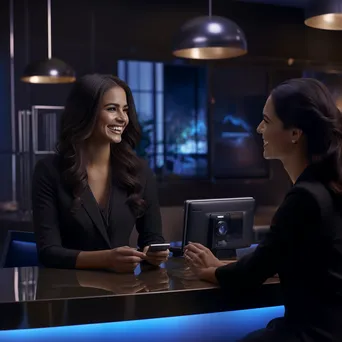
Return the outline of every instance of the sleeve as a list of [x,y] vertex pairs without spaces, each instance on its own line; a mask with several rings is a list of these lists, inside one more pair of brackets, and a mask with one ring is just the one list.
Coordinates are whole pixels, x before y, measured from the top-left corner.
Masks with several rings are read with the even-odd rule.
[[157,191],[157,185],[154,173],[152,171],[147,165],[146,167],[146,182],[144,190],[143,198],[146,202],[147,208],[143,216],[137,219],[136,226],[139,235],[138,238],[138,245],[141,250],[152,243],[164,243],[165,241],[162,235],[162,222],[160,209],[158,196]]
[[75,268],[77,256],[81,251],[63,248],[61,238],[59,223],[59,219],[56,195],[57,195],[56,182],[52,176],[49,169],[44,160],[37,163],[34,171],[32,185],[32,201],[33,223],[36,237],[38,254],[40,262],[46,267],[61,268]]
[[312,195],[304,191],[289,193],[273,218],[270,230],[264,239],[258,246],[253,253],[245,256],[235,263],[229,264],[216,269],[215,275],[221,287],[226,288],[242,289],[245,288],[251,289],[261,285],[270,277],[274,276],[279,270],[280,265],[287,261],[290,255],[300,255],[302,248],[313,231],[320,219],[320,213],[318,205]]

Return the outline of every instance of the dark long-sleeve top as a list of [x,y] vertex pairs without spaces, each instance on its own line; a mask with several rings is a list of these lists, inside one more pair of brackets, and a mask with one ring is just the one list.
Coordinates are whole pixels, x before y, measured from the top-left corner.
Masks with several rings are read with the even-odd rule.
[[76,210],[72,210],[73,196],[63,180],[61,175],[60,158],[57,154],[38,161],[35,167],[32,184],[32,198],[33,220],[40,262],[47,267],[66,268],[74,268],[78,254],[82,251],[95,251],[115,248],[129,244],[129,239],[134,226],[138,232],[138,246],[142,248],[152,243],[161,243],[165,241],[162,235],[162,224],[155,177],[151,170],[145,162],[138,176],[143,187],[142,196],[148,206],[143,216],[136,218],[126,202],[128,197],[127,192],[118,185],[114,178],[111,185],[111,198],[108,210],[108,225],[89,187],[87,187],[81,195],[81,205]]
[[[330,216],[329,222],[325,219],[320,206],[313,195],[300,186],[304,182],[311,188],[314,183],[320,181],[309,166],[299,178],[287,195],[273,218],[269,233],[252,254],[245,256],[235,263],[216,269],[216,277],[221,287],[240,289],[244,287],[252,288],[261,284],[268,278],[278,273],[284,297],[285,307],[285,319],[293,325],[299,327],[303,341],[342,341],[342,222],[341,218],[342,210],[341,199],[330,192]],[[326,202],[325,207],[329,206]]]

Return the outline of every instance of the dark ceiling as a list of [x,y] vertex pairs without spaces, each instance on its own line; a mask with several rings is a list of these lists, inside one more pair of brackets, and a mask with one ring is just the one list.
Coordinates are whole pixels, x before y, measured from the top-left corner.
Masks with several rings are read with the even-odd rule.
[[[294,7],[305,8],[310,0],[237,0],[240,1],[244,2],[257,3],[270,4],[282,6],[289,6]],[[323,1],[325,0],[321,0]]]

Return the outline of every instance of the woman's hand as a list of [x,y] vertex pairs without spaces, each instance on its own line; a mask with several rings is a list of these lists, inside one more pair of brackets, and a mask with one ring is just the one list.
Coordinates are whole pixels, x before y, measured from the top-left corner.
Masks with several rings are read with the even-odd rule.
[[162,268],[156,268],[152,266],[144,265],[146,266],[141,266],[141,272],[138,276],[138,279],[142,281],[146,286],[146,290],[150,292],[168,290],[170,286],[169,283],[169,277],[166,269]]
[[141,292],[147,292],[146,285],[132,273],[128,274],[120,274],[108,272],[82,271],[84,270],[76,272],[77,279],[80,285],[80,286],[84,287],[100,289],[111,292],[115,294],[133,294]]
[[199,279],[208,281],[213,283],[217,283],[215,275],[216,268],[224,265],[225,264],[215,257],[209,249],[198,243],[189,243],[189,245],[185,246],[184,256],[187,264],[188,264],[191,270]]
[[148,263],[154,266],[160,266],[160,264],[167,261],[168,259],[169,254],[169,250],[164,251],[152,252],[148,252],[149,246],[145,246],[143,250],[143,252],[145,255],[146,256],[145,259]]
[[126,273],[133,272],[134,270],[141,261],[146,259],[146,255],[144,253],[140,252],[133,248],[126,246],[110,250],[108,254],[107,261],[108,268],[112,269],[119,273]]
[[186,260],[190,267],[194,268],[198,268],[219,267],[225,264],[222,262],[214,256],[210,250],[204,246],[198,243],[190,243],[186,246],[185,247],[184,256]]

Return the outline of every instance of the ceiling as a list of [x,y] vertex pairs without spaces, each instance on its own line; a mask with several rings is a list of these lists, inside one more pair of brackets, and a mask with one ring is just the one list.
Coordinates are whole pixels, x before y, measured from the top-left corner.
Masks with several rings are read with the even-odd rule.
[[[237,0],[239,1],[253,3],[274,4],[272,5],[287,6],[294,7],[305,8],[310,0]],[[321,0],[323,1],[325,0]]]

